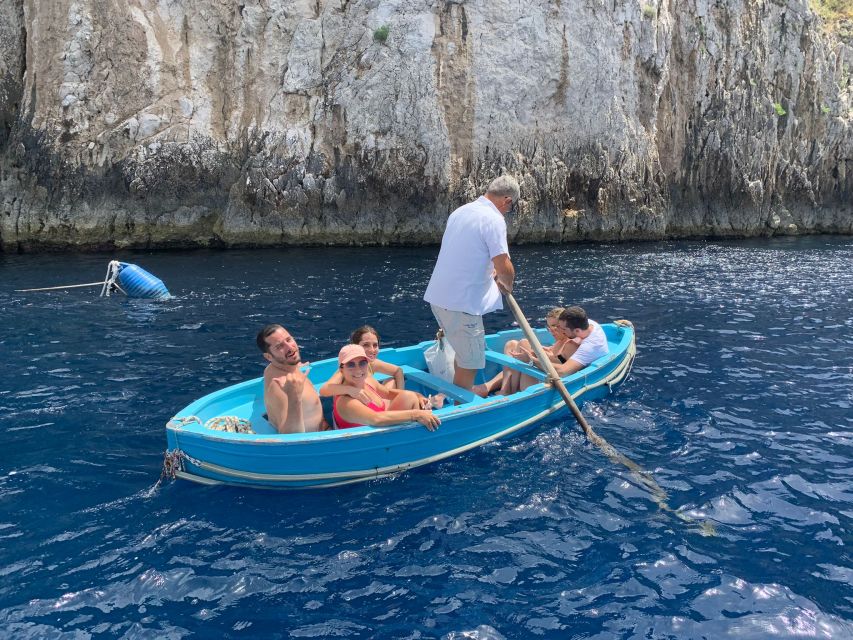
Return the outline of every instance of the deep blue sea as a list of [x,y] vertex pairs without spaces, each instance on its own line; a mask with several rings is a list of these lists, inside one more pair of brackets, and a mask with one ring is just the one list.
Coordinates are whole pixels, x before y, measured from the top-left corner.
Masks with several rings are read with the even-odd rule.
[[[637,328],[638,357],[629,379],[612,397],[582,407],[594,430],[652,474],[687,521],[661,510],[645,490],[586,441],[571,419],[388,479],[326,490],[272,491],[196,485],[182,480],[159,485],[167,419],[192,400],[226,385],[260,375],[263,365],[253,334],[265,322],[280,321],[296,336],[309,361],[334,355],[353,328],[367,321],[380,329],[386,347],[428,339],[436,325],[422,297],[438,248],[332,248],[99,255],[0,255],[0,541],[0,638],[853,638],[853,237],[810,237],[776,240],[516,247],[511,250],[519,274],[515,298],[536,323],[553,304],[581,304],[599,322],[628,317]],[[17,294],[13,289],[100,281],[111,257],[138,264],[163,279],[176,298],[167,303],[98,297],[96,288]],[[512,319],[504,311],[487,316],[487,331],[508,328]],[[699,521],[712,522],[716,535],[703,535]]]

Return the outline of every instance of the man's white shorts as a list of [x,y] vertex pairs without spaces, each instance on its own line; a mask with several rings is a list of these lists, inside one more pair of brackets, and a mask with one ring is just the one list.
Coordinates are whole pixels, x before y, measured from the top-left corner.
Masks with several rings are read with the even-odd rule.
[[460,367],[467,369],[483,369],[485,365],[485,334],[482,317],[461,312],[447,310],[431,304],[432,311],[439,325],[444,331],[446,337],[456,353],[456,364]]

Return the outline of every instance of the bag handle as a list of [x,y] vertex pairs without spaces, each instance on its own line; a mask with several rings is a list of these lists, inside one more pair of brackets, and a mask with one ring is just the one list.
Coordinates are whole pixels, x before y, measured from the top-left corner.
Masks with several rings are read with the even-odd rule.
[[439,328],[436,334],[436,343],[439,350],[444,350],[444,344],[441,340],[445,337],[445,333],[443,328]]

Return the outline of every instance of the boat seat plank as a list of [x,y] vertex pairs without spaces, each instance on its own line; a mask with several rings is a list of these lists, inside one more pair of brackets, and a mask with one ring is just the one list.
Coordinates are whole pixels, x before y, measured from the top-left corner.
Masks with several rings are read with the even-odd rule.
[[512,368],[530,376],[537,380],[542,381],[547,380],[547,374],[535,367],[505,354],[490,350],[487,350],[485,354],[486,360],[493,363]]
[[448,397],[460,402],[465,403],[473,402],[480,399],[477,395],[470,391],[462,388],[433,375],[415,368],[408,365],[403,365],[402,368],[405,378],[445,394]]

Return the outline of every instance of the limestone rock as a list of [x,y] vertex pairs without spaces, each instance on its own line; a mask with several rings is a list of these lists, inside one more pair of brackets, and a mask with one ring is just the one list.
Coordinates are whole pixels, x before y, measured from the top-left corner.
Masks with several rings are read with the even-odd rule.
[[[450,210],[477,195],[502,170],[516,174],[522,185],[521,214],[508,225],[516,242],[853,231],[851,73],[853,48],[825,34],[806,0],[693,0],[687,3],[584,0],[409,0],[271,0],[236,4],[217,0],[188,3],[100,3],[93,0],[53,0],[48,4],[0,0],[0,246],[6,250],[301,243],[437,243]],[[373,38],[378,28],[387,26],[387,38]]]

